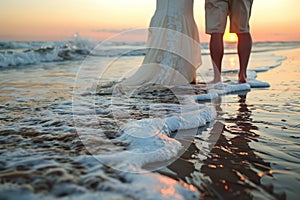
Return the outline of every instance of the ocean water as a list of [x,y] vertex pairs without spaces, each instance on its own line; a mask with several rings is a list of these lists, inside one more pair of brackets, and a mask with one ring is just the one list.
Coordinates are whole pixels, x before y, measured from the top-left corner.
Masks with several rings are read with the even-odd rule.
[[[282,65],[288,58],[283,52],[300,48],[300,43],[290,42],[267,42],[254,44],[249,67],[247,84],[236,84],[238,60],[234,44],[226,44],[225,51],[223,77],[224,83],[212,85],[204,84],[212,79],[212,70],[209,57],[208,44],[202,43],[202,66],[197,70],[198,85],[188,85],[181,88],[154,88],[143,87],[133,96],[126,96],[111,92],[105,92],[105,84],[115,82],[132,73],[138,68],[146,52],[145,43],[133,42],[98,42],[78,37],[71,41],[61,42],[0,42],[0,75],[1,79],[0,96],[0,199],[180,199],[229,199],[233,198],[248,199],[296,199],[299,188],[299,117],[299,82],[287,79],[286,83],[272,85],[272,78],[260,79],[260,74],[267,74],[276,69],[281,69]],[[278,94],[278,90],[290,89],[283,97]]]

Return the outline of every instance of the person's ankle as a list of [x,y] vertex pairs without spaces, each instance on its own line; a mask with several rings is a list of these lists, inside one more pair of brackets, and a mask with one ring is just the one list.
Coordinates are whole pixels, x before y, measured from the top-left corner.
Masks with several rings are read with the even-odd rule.
[[247,79],[245,75],[239,75],[238,80],[239,83],[247,83]]
[[239,78],[238,81],[240,83],[247,83],[247,79],[241,78]]
[[246,73],[239,72],[238,75],[238,82],[241,83],[246,83],[247,81],[247,77]]

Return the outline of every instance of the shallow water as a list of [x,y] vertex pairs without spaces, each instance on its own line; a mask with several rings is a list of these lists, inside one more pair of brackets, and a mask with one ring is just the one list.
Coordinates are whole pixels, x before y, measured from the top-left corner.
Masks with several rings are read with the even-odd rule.
[[[203,150],[201,146],[202,141],[201,137],[196,137],[190,151],[167,168],[178,174],[172,175],[164,169],[162,173],[172,177],[178,177],[196,186],[202,193],[203,199],[211,198],[224,199],[298,199],[298,192],[300,188],[299,168],[299,82],[296,77],[299,75],[299,62],[296,63],[291,61],[298,58],[299,49],[295,52],[291,51],[279,52],[288,56],[288,59],[279,67],[267,72],[259,74],[258,78],[270,83],[271,87],[267,89],[254,89],[250,92],[229,95],[221,97],[216,105],[218,106],[219,119],[212,129],[203,132],[209,132],[212,141],[217,141],[205,159],[197,159]],[[274,80],[274,77],[281,77],[281,79]]]
[[[114,96],[88,94],[80,95],[78,101],[79,110],[74,110],[74,83],[79,68],[82,64],[81,60],[40,63],[36,65],[22,65],[1,69],[0,118],[0,158],[1,199],[18,199],[21,195],[26,199],[73,197],[85,199],[196,199],[200,196],[204,199],[214,198],[225,199],[237,198],[244,199],[296,199],[300,184],[299,175],[299,83],[298,78],[299,70],[298,63],[291,62],[298,57],[289,51],[272,52],[268,50],[253,55],[250,68],[266,72],[258,73],[258,79],[270,83],[272,87],[263,89],[251,89],[253,91],[221,96],[212,102],[198,102],[208,108],[213,107],[218,113],[217,120],[198,128],[175,133],[171,139],[162,137],[149,143],[126,137],[117,140],[120,128],[134,120],[161,118],[167,116],[174,116],[178,110],[178,100],[170,99],[153,98],[153,94],[134,98],[124,99]],[[103,80],[116,80],[127,71],[129,67],[137,67],[142,59],[142,55],[118,58],[103,75]],[[180,159],[168,161],[169,167],[160,168],[153,172],[140,168],[144,162],[151,161],[157,162],[176,154],[178,144],[185,144],[186,151],[182,151]],[[129,149],[133,151],[147,150],[155,152],[152,148],[157,148],[160,144],[161,157],[150,156],[146,158],[117,156]],[[225,57],[225,63],[232,63],[225,68],[224,78],[230,80],[235,78],[236,55],[230,54]],[[199,72],[199,79],[206,81],[210,73],[208,56],[203,57],[203,71]],[[96,67],[110,60],[110,58],[91,57],[91,61]],[[82,81],[89,81],[89,77],[94,78],[92,67]],[[90,153],[108,155],[110,164],[105,163],[107,158],[94,156]],[[283,56],[289,56],[280,67],[269,69],[281,63]],[[144,132],[152,133],[153,129],[142,126]],[[130,161],[135,164],[136,169],[130,165],[124,166]],[[281,80],[275,81],[273,76],[282,76]],[[148,148],[141,150],[141,145]],[[127,130],[133,128],[128,125]],[[274,44],[269,44],[272,49]],[[159,125],[153,124],[154,128]]]

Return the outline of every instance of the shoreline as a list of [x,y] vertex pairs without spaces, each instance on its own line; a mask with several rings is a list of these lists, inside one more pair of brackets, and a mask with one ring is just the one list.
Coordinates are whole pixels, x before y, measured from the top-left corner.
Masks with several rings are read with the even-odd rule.
[[[270,88],[253,89],[249,92],[222,95],[214,100],[216,109],[219,113],[218,122],[196,130],[193,135],[190,129],[174,138],[182,143],[192,144],[177,161],[171,164],[170,169],[160,172],[173,178],[166,177],[152,171],[144,171],[149,174],[139,174],[133,178],[130,173],[122,173],[104,165],[87,152],[87,147],[95,148],[100,154],[108,153],[110,159],[128,148],[126,141],[115,144],[111,142],[121,120],[116,120],[111,112],[111,100],[105,96],[83,96],[82,98],[95,102],[97,114],[96,121],[88,111],[78,113],[81,119],[85,120],[79,130],[86,131],[87,136],[104,131],[105,136],[91,146],[84,145],[75,126],[72,109],[72,94],[75,74],[80,66],[78,61],[72,62],[50,63],[3,70],[1,107],[3,127],[0,131],[1,143],[5,145],[2,149],[3,162],[1,162],[1,196],[16,200],[21,194],[33,198],[43,196],[51,198],[65,196],[72,198],[78,193],[78,199],[103,195],[112,199],[116,193],[119,198],[128,196],[137,199],[143,197],[156,199],[168,194],[171,198],[180,195],[183,200],[198,195],[195,188],[202,192],[201,199],[207,199],[227,197],[232,198],[240,197],[244,199],[252,196],[273,199],[292,199],[297,197],[299,172],[298,134],[300,126],[298,116],[300,112],[298,71],[300,50],[273,51],[283,56],[288,55],[288,59],[283,61],[281,66],[258,74],[258,80],[267,81],[271,84]],[[164,116],[159,107],[141,110],[132,104],[149,105],[152,101],[131,100],[130,102],[116,100],[117,105],[114,109],[128,112],[139,119],[160,114]],[[278,57],[268,52],[263,54],[255,55],[255,66],[275,66]],[[140,62],[142,55],[134,57],[127,57],[114,65],[124,69]],[[153,156],[165,156],[175,146],[163,144],[166,150]],[[125,155],[125,161],[138,163],[142,160]],[[145,156],[141,159],[151,162],[151,158]],[[123,163],[121,159],[113,159],[118,163]],[[111,73],[109,78],[120,75]],[[233,61],[232,70],[237,65]],[[233,73],[228,73],[232,81]],[[136,188],[142,188],[137,194]],[[270,44],[269,49],[276,49]],[[233,56],[225,58],[229,61]],[[282,79],[276,80],[276,76]],[[195,117],[191,116],[191,122]]]
[[[297,196],[296,192],[300,189],[300,181],[290,175],[286,174],[286,179],[282,177],[281,167],[288,169],[285,165],[290,165],[283,162],[279,164],[265,155],[270,155],[270,149],[264,147],[265,138],[272,134],[274,127],[281,126],[280,123],[291,121],[289,118],[297,118],[297,112],[285,117],[283,111],[278,110],[259,112],[256,111],[263,109],[261,105],[267,98],[276,96],[276,92],[292,89],[300,95],[300,82],[295,79],[297,76],[297,66],[300,66],[300,48],[276,52],[276,55],[287,56],[286,60],[282,61],[282,65],[265,72],[258,73],[257,80],[263,80],[271,84],[270,88],[260,89],[253,89],[246,95],[239,95],[229,94],[226,98],[227,104],[231,104],[225,108],[228,113],[223,116],[223,120],[218,120],[210,132],[211,136],[216,135],[220,136],[206,159],[202,160],[196,159],[198,154],[197,141],[197,136],[187,151],[180,158],[166,168],[157,171],[163,175],[194,185],[201,193],[201,199],[222,198],[228,199],[235,198],[251,199],[254,196],[261,198],[290,199],[295,199]],[[282,84],[283,79],[286,82],[297,82],[294,88],[285,88],[288,86]],[[288,179],[293,179],[294,187],[299,187],[290,190]],[[293,134],[292,138],[295,138],[294,146],[299,136]],[[272,113],[273,118],[268,118],[268,112]],[[287,130],[288,128],[282,125],[281,130]],[[278,81],[273,77],[283,77]],[[197,183],[192,179],[198,176]],[[297,169],[290,168],[289,171],[293,171]],[[277,140],[281,138],[271,138]],[[296,119],[292,120],[295,124]]]

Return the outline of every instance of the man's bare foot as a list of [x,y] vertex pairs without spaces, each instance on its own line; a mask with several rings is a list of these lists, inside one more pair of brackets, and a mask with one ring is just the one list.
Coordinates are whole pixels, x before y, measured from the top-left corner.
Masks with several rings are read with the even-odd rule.
[[247,75],[245,74],[239,73],[239,75],[238,82],[241,83],[247,83]]
[[247,83],[247,80],[238,80],[239,83]]
[[239,75],[238,80],[239,83],[247,83],[247,79],[245,75]]

